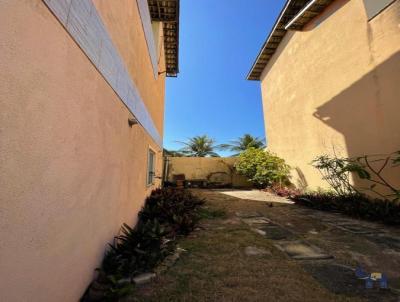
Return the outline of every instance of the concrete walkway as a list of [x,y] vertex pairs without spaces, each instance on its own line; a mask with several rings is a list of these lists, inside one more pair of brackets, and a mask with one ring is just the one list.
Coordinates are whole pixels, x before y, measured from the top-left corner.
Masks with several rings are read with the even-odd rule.
[[270,193],[259,190],[244,190],[232,189],[228,190],[224,189],[215,189],[217,190],[212,190],[226,195],[227,195],[241,199],[248,200],[260,201],[278,203],[292,204],[294,203],[286,198],[285,198],[274,195]]

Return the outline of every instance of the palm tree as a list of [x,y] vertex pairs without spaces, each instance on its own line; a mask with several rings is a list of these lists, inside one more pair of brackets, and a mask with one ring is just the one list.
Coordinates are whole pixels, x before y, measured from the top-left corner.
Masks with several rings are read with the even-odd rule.
[[193,157],[208,157],[206,156],[215,157],[220,157],[214,150],[220,148],[220,146],[215,144],[215,139],[210,138],[206,135],[200,135],[202,136],[197,136],[190,138],[185,142],[177,142],[185,146],[178,151],[186,156]]
[[259,138],[253,136],[249,134],[245,134],[241,137],[240,137],[236,140],[231,141],[229,144],[223,144],[219,147],[223,150],[229,150],[232,152],[237,152],[231,156],[236,156],[238,155],[242,152],[250,148],[254,148],[258,149],[265,148],[265,146],[264,139]]
[[163,151],[163,155],[167,157],[180,157],[184,156],[181,152],[173,150],[169,150],[164,148]]

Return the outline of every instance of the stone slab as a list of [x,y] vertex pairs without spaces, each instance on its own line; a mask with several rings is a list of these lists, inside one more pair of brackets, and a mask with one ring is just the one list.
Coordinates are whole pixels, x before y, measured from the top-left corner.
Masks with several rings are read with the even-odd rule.
[[241,219],[241,221],[248,225],[252,226],[253,225],[266,225],[271,223],[272,222],[268,219],[264,217],[258,217],[254,218],[245,218]]
[[400,251],[400,237],[396,237],[388,235],[382,234],[367,234],[366,237],[368,240],[373,242],[377,244],[381,244],[386,246],[392,249]]
[[287,254],[287,255],[296,260],[312,260],[329,259],[334,257],[324,252],[319,248],[315,246],[310,245],[307,243],[298,240],[296,241],[281,241],[273,245],[275,245],[279,249]]
[[264,235],[267,239],[276,240],[286,240],[290,239],[295,238],[294,234],[289,231],[288,230],[277,225],[270,225],[262,228],[259,228],[266,234]]
[[253,231],[260,235],[265,236],[266,234],[266,232],[260,229],[254,228],[252,228],[252,232]]
[[363,225],[357,224],[341,224],[336,227],[354,234],[369,234],[380,233],[381,231],[379,229],[367,227]]
[[252,246],[249,246],[245,248],[244,253],[248,256],[256,256],[269,255],[272,253],[262,248],[260,248]]
[[330,217],[321,217],[320,219],[322,222],[330,224],[335,226],[336,225],[354,224],[353,220],[340,218]]
[[313,263],[307,262],[302,265],[306,271],[324,287],[330,291],[336,294],[341,294],[354,296],[361,292],[366,290],[362,281],[361,283],[355,276],[354,270],[351,268],[333,263]]
[[146,273],[139,275],[133,278],[133,282],[137,285],[142,285],[151,282],[156,276],[156,274],[154,273]]
[[241,211],[239,211],[235,213],[237,217],[242,218],[249,218],[262,217],[262,214],[258,212],[253,211],[247,212]]

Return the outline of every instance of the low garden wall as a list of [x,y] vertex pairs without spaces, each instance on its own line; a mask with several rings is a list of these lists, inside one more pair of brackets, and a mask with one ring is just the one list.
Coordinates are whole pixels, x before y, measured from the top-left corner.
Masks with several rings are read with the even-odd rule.
[[174,181],[174,176],[179,175],[185,175],[185,179],[189,181],[192,180],[202,180],[222,186],[245,187],[251,187],[251,183],[247,181],[245,177],[238,175],[234,169],[234,165],[237,160],[238,159],[233,157],[225,158],[197,157],[166,157],[166,180],[172,182]]

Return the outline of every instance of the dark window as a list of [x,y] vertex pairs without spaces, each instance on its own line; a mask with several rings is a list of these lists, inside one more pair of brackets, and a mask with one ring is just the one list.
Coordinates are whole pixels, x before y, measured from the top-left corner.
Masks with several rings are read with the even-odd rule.
[[149,186],[153,184],[154,184],[155,168],[155,152],[150,149],[149,148],[148,157],[147,176],[147,185]]

